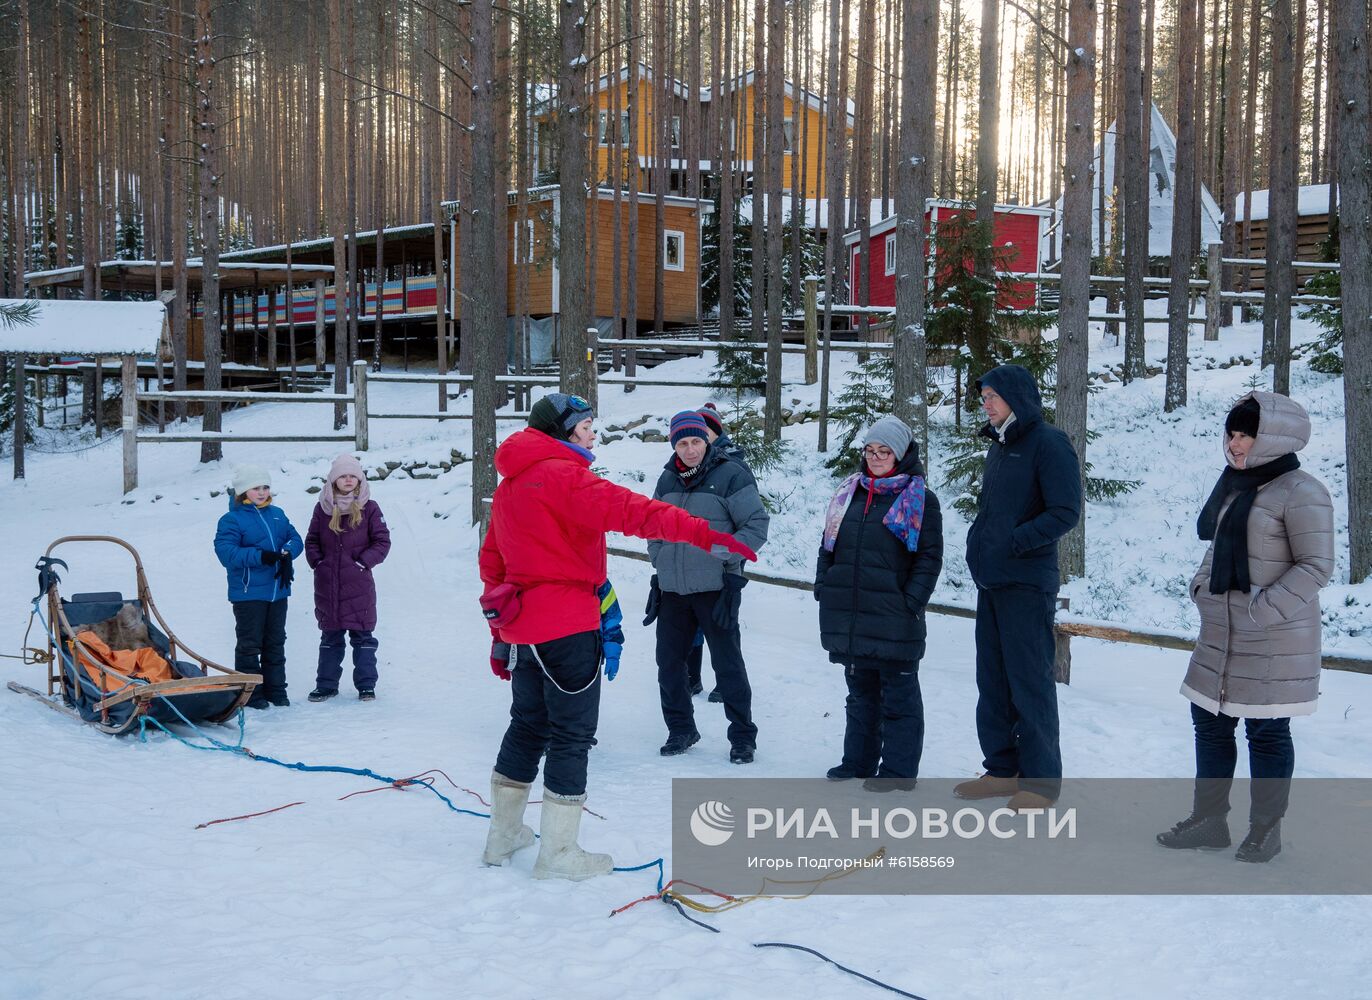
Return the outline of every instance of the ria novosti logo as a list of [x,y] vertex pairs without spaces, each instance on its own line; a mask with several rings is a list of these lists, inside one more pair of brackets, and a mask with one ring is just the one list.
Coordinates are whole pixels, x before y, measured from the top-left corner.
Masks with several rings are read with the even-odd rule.
[[733,835],[735,822],[732,811],[726,804],[712,799],[698,805],[691,815],[690,828],[695,839],[704,846],[717,847],[726,843]]

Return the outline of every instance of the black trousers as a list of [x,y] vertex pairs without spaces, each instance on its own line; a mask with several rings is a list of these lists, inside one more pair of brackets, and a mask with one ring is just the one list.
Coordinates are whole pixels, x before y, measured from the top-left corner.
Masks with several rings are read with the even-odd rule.
[[723,699],[731,745],[755,747],[757,730],[751,718],[751,689],[741,651],[741,636],[737,626],[727,630],[716,624],[712,613],[720,595],[719,591],[685,595],[662,591],[657,623],[657,658],[660,695],[663,716],[670,734],[696,733],[692,701],[688,686],[687,661],[697,629],[703,632],[716,678],[716,687]]
[[601,641],[598,630],[579,633],[531,646],[513,646],[510,666],[512,694],[511,719],[498,754],[495,770],[516,781],[533,783],[545,753],[544,786],[559,795],[576,796],[586,793],[588,753],[596,735],[601,690],[600,675]]
[[975,627],[977,699],[976,722],[986,773],[998,777],[1020,776],[1020,787],[1056,800],[1060,791],[1062,768],[1059,741],[1059,718],[1053,674],[1055,595],[1028,588],[979,589]]
[[[1295,757],[1289,718],[1250,719],[1243,719],[1248,745],[1251,782],[1250,822],[1257,823],[1280,819],[1287,811]],[[1228,813],[1230,793],[1237,762],[1237,718],[1210,712],[1193,704],[1190,710],[1194,726],[1197,777],[1195,785],[1193,812],[1198,815],[1223,815]]]
[[887,778],[917,778],[924,740],[924,711],[916,663],[901,663],[862,659],[845,666],[847,690],[843,763],[859,776]]
[[263,675],[263,682],[255,690],[251,700],[255,703],[279,700],[286,696],[287,690],[285,649],[286,633],[285,629],[288,599],[282,598],[273,602],[263,601],[246,601],[232,602],[235,619],[236,642],[235,653],[235,670],[239,672],[256,673]]

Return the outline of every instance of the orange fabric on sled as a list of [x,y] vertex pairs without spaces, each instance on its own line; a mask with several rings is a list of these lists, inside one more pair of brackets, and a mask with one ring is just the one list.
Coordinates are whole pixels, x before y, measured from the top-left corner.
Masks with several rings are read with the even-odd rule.
[[[167,660],[152,648],[133,650],[113,650],[93,632],[84,631],[77,634],[80,645],[73,643],[73,651],[77,660],[90,676],[93,681],[105,691],[117,690],[123,683],[102,673],[98,666],[130,678],[153,683],[178,679]],[[99,661],[99,665],[91,661],[93,657]],[[84,655],[87,650],[91,656]]]

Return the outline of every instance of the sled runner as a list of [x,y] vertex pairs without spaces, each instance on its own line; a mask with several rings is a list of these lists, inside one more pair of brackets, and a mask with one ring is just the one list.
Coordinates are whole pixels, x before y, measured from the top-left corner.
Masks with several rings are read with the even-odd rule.
[[[154,604],[139,555],[130,544],[114,536],[66,536],[53,541],[35,567],[39,570],[39,600],[46,600],[49,662],[48,696],[60,693],[63,707],[107,734],[123,734],[137,727],[142,716],[164,723],[224,722],[245,703],[261,679],[259,675],[232,671],[190,650],[169,627]],[[109,543],[124,547],[134,559],[136,596],[128,600],[119,592],[78,593],[62,597],[58,568],[68,569],[66,562],[51,555],[60,545],[77,542]]]

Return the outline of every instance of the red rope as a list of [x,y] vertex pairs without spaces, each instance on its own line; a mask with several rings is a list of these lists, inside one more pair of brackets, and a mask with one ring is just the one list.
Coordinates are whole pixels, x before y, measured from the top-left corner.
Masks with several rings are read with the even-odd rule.
[[294,802],[259,812],[214,820],[198,824],[194,829],[201,829],[218,824],[244,820],[277,812],[296,806],[304,804],[303,802]]

